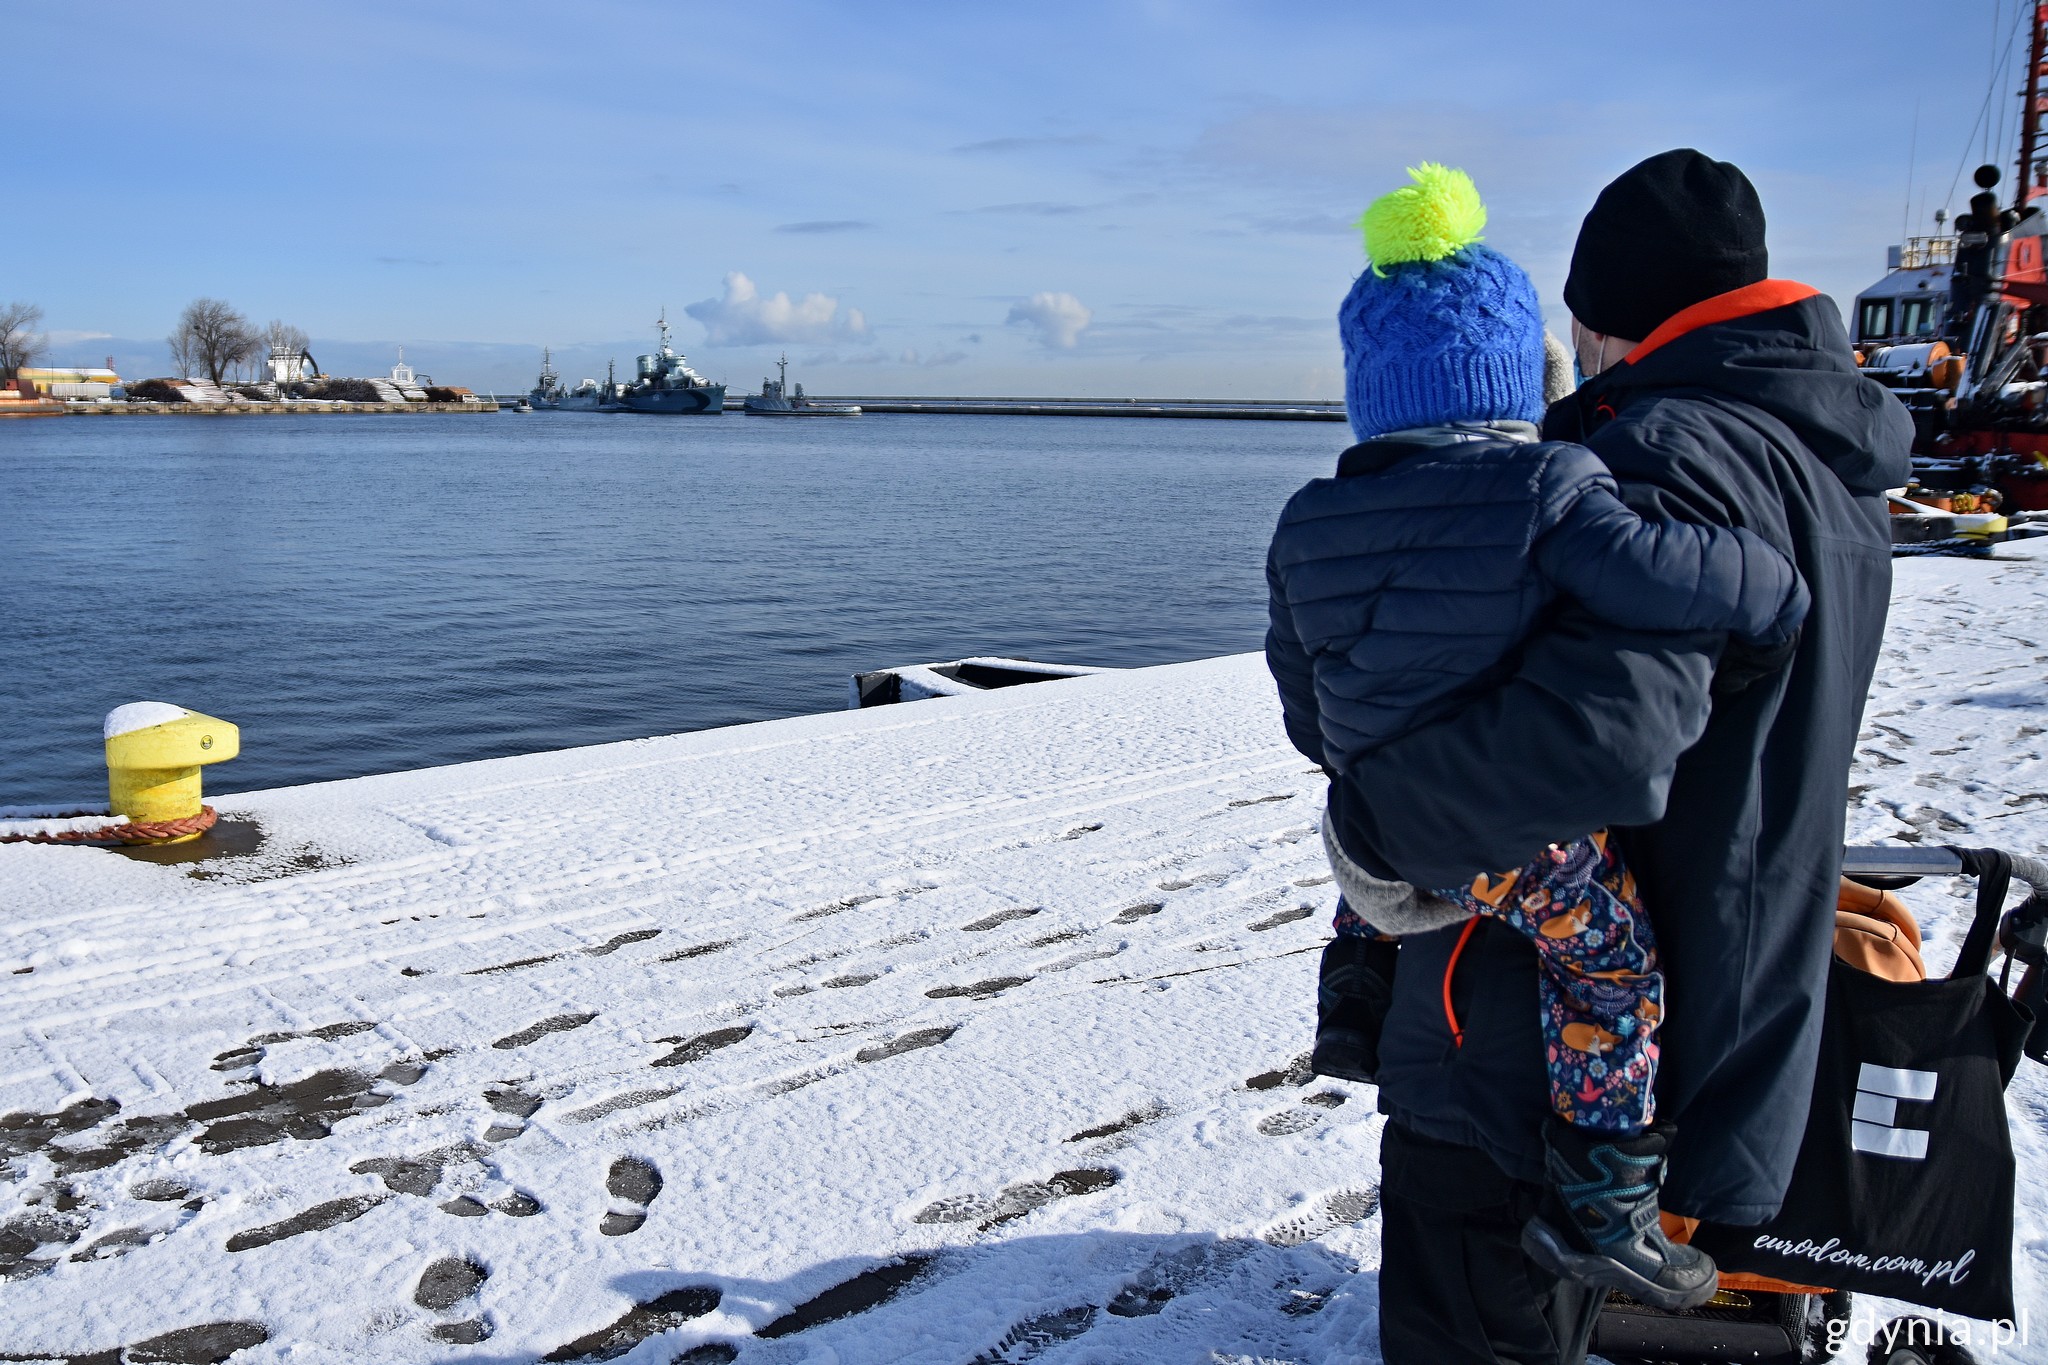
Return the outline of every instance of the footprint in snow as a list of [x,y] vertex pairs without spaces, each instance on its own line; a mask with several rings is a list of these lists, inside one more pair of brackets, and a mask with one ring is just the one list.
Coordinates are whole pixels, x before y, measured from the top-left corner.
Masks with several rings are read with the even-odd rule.
[[508,1087],[485,1091],[484,1100],[497,1115],[483,1137],[485,1142],[503,1142],[521,1135],[527,1128],[526,1120],[541,1107],[543,1102],[540,1098],[528,1095],[514,1088]]
[[995,1345],[973,1358],[969,1365],[1020,1365],[1037,1357],[1050,1348],[1083,1335],[1094,1324],[1098,1311],[1094,1305],[1082,1305],[1038,1315],[1015,1324]]
[[1280,1069],[1259,1074],[1244,1081],[1246,1088],[1257,1091],[1276,1089],[1286,1086],[1298,1087],[1308,1084],[1315,1074],[1310,1070],[1311,1054],[1302,1053]]
[[1290,800],[1294,798],[1294,793],[1281,793],[1252,798],[1234,799],[1227,803],[1230,808],[1240,808]]
[[309,1232],[322,1231],[358,1218],[389,1198],[389,1194],[370,1194],[348,1197],[322,1203],[284,1220],[234,1234],[226,1242],[226,1251],[233,1253],[254,1249]]
[[602,1217],[599,1230],[605,1236],[624,1236],[637,1231],[645,1223],[649,1206],[661,1192],[664,1181],[658,1170],[650,1163],[635,1157],[622,1157],[613,1163],[606,1180],[606,1187],[616,1205]]
[[1007,1187],[991,1198],[975,1195],[954,1196],[936,1201],[913,1215],[912,1222],[922,1224],[976,1223],[978,1231],[986,1231],[1023,1217],[1055,1200],[1094,1193],[1115,1186],[1121,1177],[1114,1171],[1102,1168],[1083,1168],[1057,1172],[1046,1180],[1020,1183]]
[[1113,923],[1123,925],[1134,923],[1141,919],[1157,914],[1165,908],[1161,902],[1143,902],[1124,909],[1114,918]]
[[691,946],[662,956],[654,960],[658,963],[669,963],[691,959],[717,953],[734,945],[738,939],[728,939]]
[[1293,908],[1276,912],[1267,918],[1246,926],[1250,932],[1263,932],[1308,918],[1316,912],[1313,907],[1299,906]]
[[1034,916],[1042,912],[1042,907],[1018,907],[995,912],[982,918],[962,926],[964,932],[988,932],[1006,923]]
[[776,1339],[865,1312],[886,1303],[920,1279],[936,1257],[930,1253],[918,1253],[870,1269],[825,1290],[762,1327],[754,1334],[761,1339]]
[[439,1311],[449,1308],[475,1292],[488,1277],[488,1271],[471,1261],[452,1257],[438,1260],[426,1268],[414,1292],[414,1300],[419,1306]]
[[1372,1216],[1378,1210],[1379,1196],[1377,1186],[1341,1188],[1328,1193],[1303,1212],[1276,1223],[1261,1234],[1261,1240],[1278,1247],[1294,1247],[1313,1240],[1339,1228],[1354,1225]]
[[438,1206],[443,1212],[460,1217],[483,1217],[494,1211],[521,1218],[532,1216],[540,1212],[542,1207],[536,1199],[521,1191],[514,1191],[487,1204],[473,1195],[459,1196]]
[[1082,1130],[1064,1139],[1066,1144],[1101,1139],[1116,1136],[1165,1116],[1169,1111],[1163,1103],[1155,1101],[1146,1106],[1133,1110],[1114,1120]]
[[[1322,1116],[1309,1108],[1296,1108],[1277,1112],[1266,1117],[1257,1124],[1257,1132],[1267,1136],[1282,1136],[1305,1131],[1318,1123]],[[1348,1097],[1338,1092],[1326,1091],[1304,1097],[1301,1103],[1314,1109],[1333,1109],[1345,1103]]]
[[715,1051],[741,1042],[752,1034],[755,1026],[748,1024],[711,1031],[689,1039],[667,1038],[656,1041],[667,1043],[682,1043],[675,1050],[653,1062],[652,1066],[665,1067],[684,1065],[700,1060]]
[[1235,1241],[1214,1241],[1192,1245],[1158,1256],[1126,1283],[1105,1307],[1112,1316],[1132,1318],[1158,1315],[1166,1305],[1198,1284],[1230,1269],[1246,1253],[1246,1245]]
[[597,1017],[596,1012],[559,1015],[542,1021],[495,1041],[492,1045],[494,1049],[509,1050],[529,1045],[550,1034],[578,1029],[587,1025]]
[[959,1030],[956,1025],[913,1030],[888,1042],[861,1049],[856,1055],[856,1062],[867,1063],[883,1060],[943,1043]]
[[217,1365],[269,1340],[269,1330],[259,1323],[228,1321],[185,1327],[124,1347],[72,1357],[80,1365],[94,1365],[98,1362],[204,1362],[208,1365]]
[[978,1000],[990,998],[1030,982],[1031,977],[1001,977],[965,985],[936,987],[925,992],[926,998],[937,999],[965,998]]
[[658,928],[625,932],[614,936],[602,944],[586,947],[582,951],[585,956],[604,956],[609,955],[628,945],[649,940],[661,934],[662,930]]
[[[545,1362],[605,1361],[625,1355],[646,1340],[715,1311],[722,1301],[722,1291],[713,1286],[689,1286],[670,1290],[638,1305],[610,1324],[568,1343],[541,1357]],[[670,1359],[673,1365],[708,1365],[734,1361],[738,1351],[720,1342],[699,1347]]]
[[1198,886],[1210,886],[1219,885],[1229,880],[1232,874],[1225,872],[1217,872],[1198,875],[1185,879],[1174,879],[1157,883],[1157,889],[1170,892],[1185,890]]

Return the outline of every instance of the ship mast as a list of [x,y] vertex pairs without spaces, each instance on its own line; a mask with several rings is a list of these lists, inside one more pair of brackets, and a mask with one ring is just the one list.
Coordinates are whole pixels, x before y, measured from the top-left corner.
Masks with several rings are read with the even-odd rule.
[[2036,192],[2035,156],[2041,117],[2048,109],[2048,99],[2041,94],[2040,84],[2044,63],[2048,58],[2048,4],[2035,4],[2033,9],[2023,118],[2020,133],[2019,178],[2014,207],[2024,210]]

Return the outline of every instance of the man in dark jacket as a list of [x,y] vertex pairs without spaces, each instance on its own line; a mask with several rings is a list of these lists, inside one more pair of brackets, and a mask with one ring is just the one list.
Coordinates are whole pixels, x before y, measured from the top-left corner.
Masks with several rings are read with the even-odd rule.
[[[1722,636],[1618,635],[1567,608],[1528,644],[1507,684],[1461,711],[1375,749],[1333,784],[1330,815],[1343,848],[1372,874],[1424,886],[1450,886],[1524,861],[1533,850],[1608,826],[1636,873],[1662,948],[1668,990],[1658,1114],[1675,1128],[1662,1200],[1667,1211],[1732,1224],[1759,1224],[1779,1207],[1803,1131],[1818,1042],[1851,751],[1881,640],[1891,578],[1883,489],[1906,480],[1911,421],[1887,392],[1859,374],[1835,305],[1805,286],[1767,278],[1761,204],[1739,169],[1684,149],[1645,160],[1605,189],[1582,227],[1566,289],[1587,384],[1548,413],[1544,435],[1589,445],[1617,476],[1624,500],[1645,514],[1749,529],[1793,559],[1813,596],[1803,635],[1786,658],[1728,649]],[[1518,933],[1484,922],[1404,939],[1379,1056],[1380,1106],[1390,1116],[1383,1148],[1382,1340],[1389,1365],[1580,1361],[1600,1301],[1542,1273],[1518,1246],[1544,1173],[1545,1070],[1537,1021],[1535,953]]]

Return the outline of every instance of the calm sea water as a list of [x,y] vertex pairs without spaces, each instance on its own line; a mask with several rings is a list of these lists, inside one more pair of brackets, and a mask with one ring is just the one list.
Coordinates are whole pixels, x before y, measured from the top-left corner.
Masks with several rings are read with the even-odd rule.
[[853,671],[983,653],[1118,667],[1151,665],[1259,648],[1264,627],[1263,552],[1280,505],[1303,480],[1329,471],[1349,429],[1324,423],[868,415],[844,422],[505,413],[477,418],[362,416],[69,419],[0,423],[0,804],[105,799],[99,720],[114,704],[165,699],[239,723],[244,756],[207,774],[210,792],[247,790],[840,709]]

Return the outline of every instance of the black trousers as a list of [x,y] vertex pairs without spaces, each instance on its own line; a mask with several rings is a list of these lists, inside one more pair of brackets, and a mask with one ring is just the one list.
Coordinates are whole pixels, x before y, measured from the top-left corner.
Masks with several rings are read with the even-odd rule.
[[1549,1275],[1523,1255],[1518,1238],[1537,1203],[1538,1187],[1512,1179],[1481,1150],[1429,1139],[1389,1122],[1383,1133],[1381,1203],[1383,1228],[1379,1334],[1386,1365],[1582,1365],[1605,1295]]

